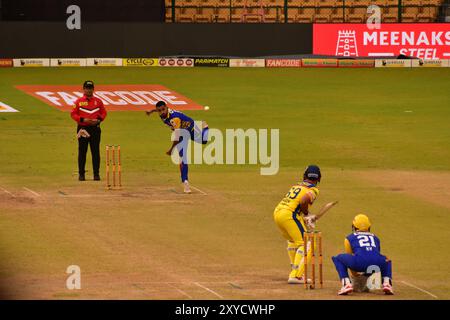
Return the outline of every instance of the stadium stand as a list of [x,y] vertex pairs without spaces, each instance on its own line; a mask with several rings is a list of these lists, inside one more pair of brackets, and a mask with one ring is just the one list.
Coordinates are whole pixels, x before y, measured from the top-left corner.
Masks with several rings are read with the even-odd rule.
[[[399,0],[393,0],[311,0],[286,0],[264,0],[174,0],[166,0],[166,22],[211,23],[279,23],[283,22],[296,23],[363,23],[368,17],[367,9],[368,5],[376,5],[380,7],[382,15],[382,22],[386,23],[393,22],[399,22]],[[438,20],[439,9],[446,0],[402,0],[400,16],[402,22],[434,22]]]

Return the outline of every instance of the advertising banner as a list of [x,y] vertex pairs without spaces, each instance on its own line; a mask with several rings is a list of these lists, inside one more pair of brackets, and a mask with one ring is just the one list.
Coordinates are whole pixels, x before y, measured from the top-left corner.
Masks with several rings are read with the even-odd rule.
[[265,67],[265,60],[263,59],[230,59],[230,67]]
[[122,61],[122,65],[125,66],[130,66],[137,67],[135,66],[142,67],[153,67],[158,66],[158,59],[154,58],[124,58]]
[[337,67],[338,65],[338,60],[336,59],[302,59],[302,67]]
[[120,58],[87,58],[86,61],[86,66],[106,67],[121,66],[122,66],[122,59]]
[[0,102],[0,112],[19,112],[19,111],[15,109],[4,103]]
[[197,57],[192,59],[194,59],[194,66],[197,67],[229,67],[229,58],[206,57]]
[[448,59],[450,56],[450,23],[429,23],[413,24],[401,23],[399,24],[381,24],[379,29],[369,29],[366,24],[314,24],[313,29],[313,54],[330,55],[348,57],[394,57],[400,54],[423,59]]
[[[133,85],[96,85],[94,94],[101,99],[108,111],[142,111],[156,108],[155,104],[161,100],[166,102],[168,106],[180,110],[202,110],[204,107],[184,96],[162,85],[137,84]],[[83,95],[82,90],[81,85],[18,85],[16,88],[62,111],[71,111],[73,107],[75,100]]]
[[11,59],[0,59],[0,68],[7,67],[13,67],[13,60]]
[[86,59],[70,58],[60,58],[56,59],[50,59],[50,66],[53,67],[85,67],[86,65]]
[[339,59],[338,62],[338,67],[360,68],[371,68],[375,66],[375,60],[371,59],[360,59],[356,60],[348,59]]
[[379,59],[375,61],[375,67],[386,67],[390,68],[407,67],[411,67],[412,61],[411,59]]
[[301,59],[267,59],[265,60],[266,64],[266,67],[301,67]]
[[166,67],[193,67],[194,65],[194,60],[190,58],[161,58],[160,56],[159,61],[159,66]]
[[50,66],[50,59],[46,58],[25,58],[21,59],[13,59],[13,66],[16,67],[46,67]]
[[432,60],[414,59],[416,60],[412,60],[412,67],[448,67],[448,61],[450,60],[446,60],[436,59]]

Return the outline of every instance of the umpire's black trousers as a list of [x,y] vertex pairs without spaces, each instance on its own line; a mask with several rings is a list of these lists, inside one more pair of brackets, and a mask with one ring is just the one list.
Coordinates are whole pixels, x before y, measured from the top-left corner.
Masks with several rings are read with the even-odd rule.
[[86,155],[88,149],[88,145],[90,145],[91,154],[92,156],[93,172],[94,176],[99,175],[100,163],[100,149],[101,129],[99,125],[97,126],[77,126],[77,132],[81,129],[85,129],[89,133],[90,137],[88,138],[80,137],[78,140],[78,167],[80,176],[85,174]]

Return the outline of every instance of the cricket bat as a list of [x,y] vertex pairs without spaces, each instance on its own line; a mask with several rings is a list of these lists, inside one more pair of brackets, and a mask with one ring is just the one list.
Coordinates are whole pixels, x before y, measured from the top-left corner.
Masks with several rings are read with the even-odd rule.
[[338,203],[338,201],[334,201],[334,202],[327,203],[324,207],[322,207],[320,211],[316,215],[316,217],[315,221],[319,220],[324,214]]

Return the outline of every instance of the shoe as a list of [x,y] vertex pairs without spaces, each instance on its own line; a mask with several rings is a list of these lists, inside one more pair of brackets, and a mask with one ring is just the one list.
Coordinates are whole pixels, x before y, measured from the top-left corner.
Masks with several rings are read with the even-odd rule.
[[383,292],[387,295],[394,295],[393,287],[388,283],[384,284],[383,285]]
[[[290,277],[288,280],[288,284],[304,284],[305,282],[303,277]],[[307,283],[312,283],[311,279],[309,279],[308,278]]]
[[85,175],[83,174],[79,174],[79,179],[77,180],[81,181],[85,181]]
[[190,188],[189,183],[186,179],[186,182],[185,180],[183,184],[184,186],[184,193],[189,194],[191,193],[191,189]]
[[304,282],[303,278],[291,277],[288,280],[288,284],[304,284]]
[[99,175],[94,175],[94,181],[100,181],[101,180]]
[[342,287],[338,293],[338,295],[345,295],[349,294],[353,292],[353,285],[351,283],[347,283],[344,287],[343,285]]

